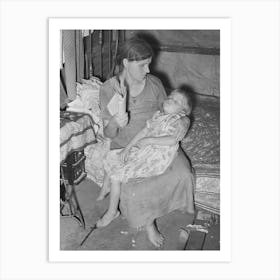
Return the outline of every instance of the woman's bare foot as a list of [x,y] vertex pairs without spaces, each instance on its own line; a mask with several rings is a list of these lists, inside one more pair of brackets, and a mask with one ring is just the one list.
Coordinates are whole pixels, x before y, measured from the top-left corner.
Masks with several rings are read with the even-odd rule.
[[155,245],[157,247],[161,247],[159,246],[163,245],[164,238],[163,237],[158,230],[154,222],[153,223],[146,226],[146,230],[148,235],[148,237],[151,243]]
[[99,228],[104,227],[108,225],[121,214],[120,213],[119,211],[114,212],[114,213],[107,211],[103,216],[102,218],[98,220],[96,224],[97,228]]
[[99,195],[96,200],[98,201],[103,200],[110,191],[110,187],[108,186],[103,185],[103,187],[102,187]]

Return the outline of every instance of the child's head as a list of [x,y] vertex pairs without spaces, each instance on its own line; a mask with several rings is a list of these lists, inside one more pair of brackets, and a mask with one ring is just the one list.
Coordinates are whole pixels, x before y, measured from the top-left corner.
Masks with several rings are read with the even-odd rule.
[[191,100],[189,96],[184,90],[180,89],[176,89],[172,91],[169,96],[168,99],[165,100],[163,104],[163,109],[165,113],[178,113],[183,111],[186,115],[189,115],[191,113],[192,107]]

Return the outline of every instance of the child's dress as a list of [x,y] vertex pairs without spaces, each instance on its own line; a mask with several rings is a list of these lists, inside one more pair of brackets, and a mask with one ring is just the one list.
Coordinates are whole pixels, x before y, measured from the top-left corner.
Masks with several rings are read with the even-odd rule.
[[157,111],[151,119],[147,121],[146,125],[148,129],[148,133],[145,137],[174,136],[177,140],[175,145],[148,145],[140,148],[134,145],[129,151],[128,157],[125,163],[120,158],[119,153],[122,149],[109,151],[104,160],[104,167],[106,172],[110,178],[126,183],[131,178],[137,178],[150,177],[164,173],[175,157],[179,146],[179,143],[185,135],[188,128],[184,125],[184,121],[182,121],[183,114],[164,114]]

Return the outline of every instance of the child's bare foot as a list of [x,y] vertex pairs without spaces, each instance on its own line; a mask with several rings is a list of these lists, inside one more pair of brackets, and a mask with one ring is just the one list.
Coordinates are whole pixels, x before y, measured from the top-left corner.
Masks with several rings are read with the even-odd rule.
[[151,243],[155,245],[157,247],[161,247],[159,246],[163,245],[164,238],[163,237],[158,230],[154,222],[151,224],[146,226],[146,232],[147,230],[148,237]]
[[117,211],[114,213],[109,212],[107,211],[103,216],[102,218],[98,220],[96,224],[97,228],[104,227],[108,225],[121,214],[119,213],[121,212]]
[[103,200],[110,191],[110,187],[104,185],[101,189],[100,193],[96,200],[98,201]]

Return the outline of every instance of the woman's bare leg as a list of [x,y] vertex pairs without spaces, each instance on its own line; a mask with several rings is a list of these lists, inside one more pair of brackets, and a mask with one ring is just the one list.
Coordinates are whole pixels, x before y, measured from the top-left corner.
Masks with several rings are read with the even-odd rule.
[[102,187],[100,191],[100,193],[96,200],[99,201],[104,199],[106,195],[110,192],[110,180],[109,176],[105,173],[104,180]]
[[102,218],[97,221],[97,227],[104,227],[111,223],[113,220],[119,216],[118,206],[120,197],[120,183],[119,181],[111,180],[111,189],[110,194],[109,207],[107,211]]
[[153,221],[153,222],[147,225],[146,224],[146,229],[148,236],[149,239],[151,243],[155,245],[157,247],[159,247],[164,244],[163,243],[164,239],[160,232],[158,230],[156,226],[155,221]]

